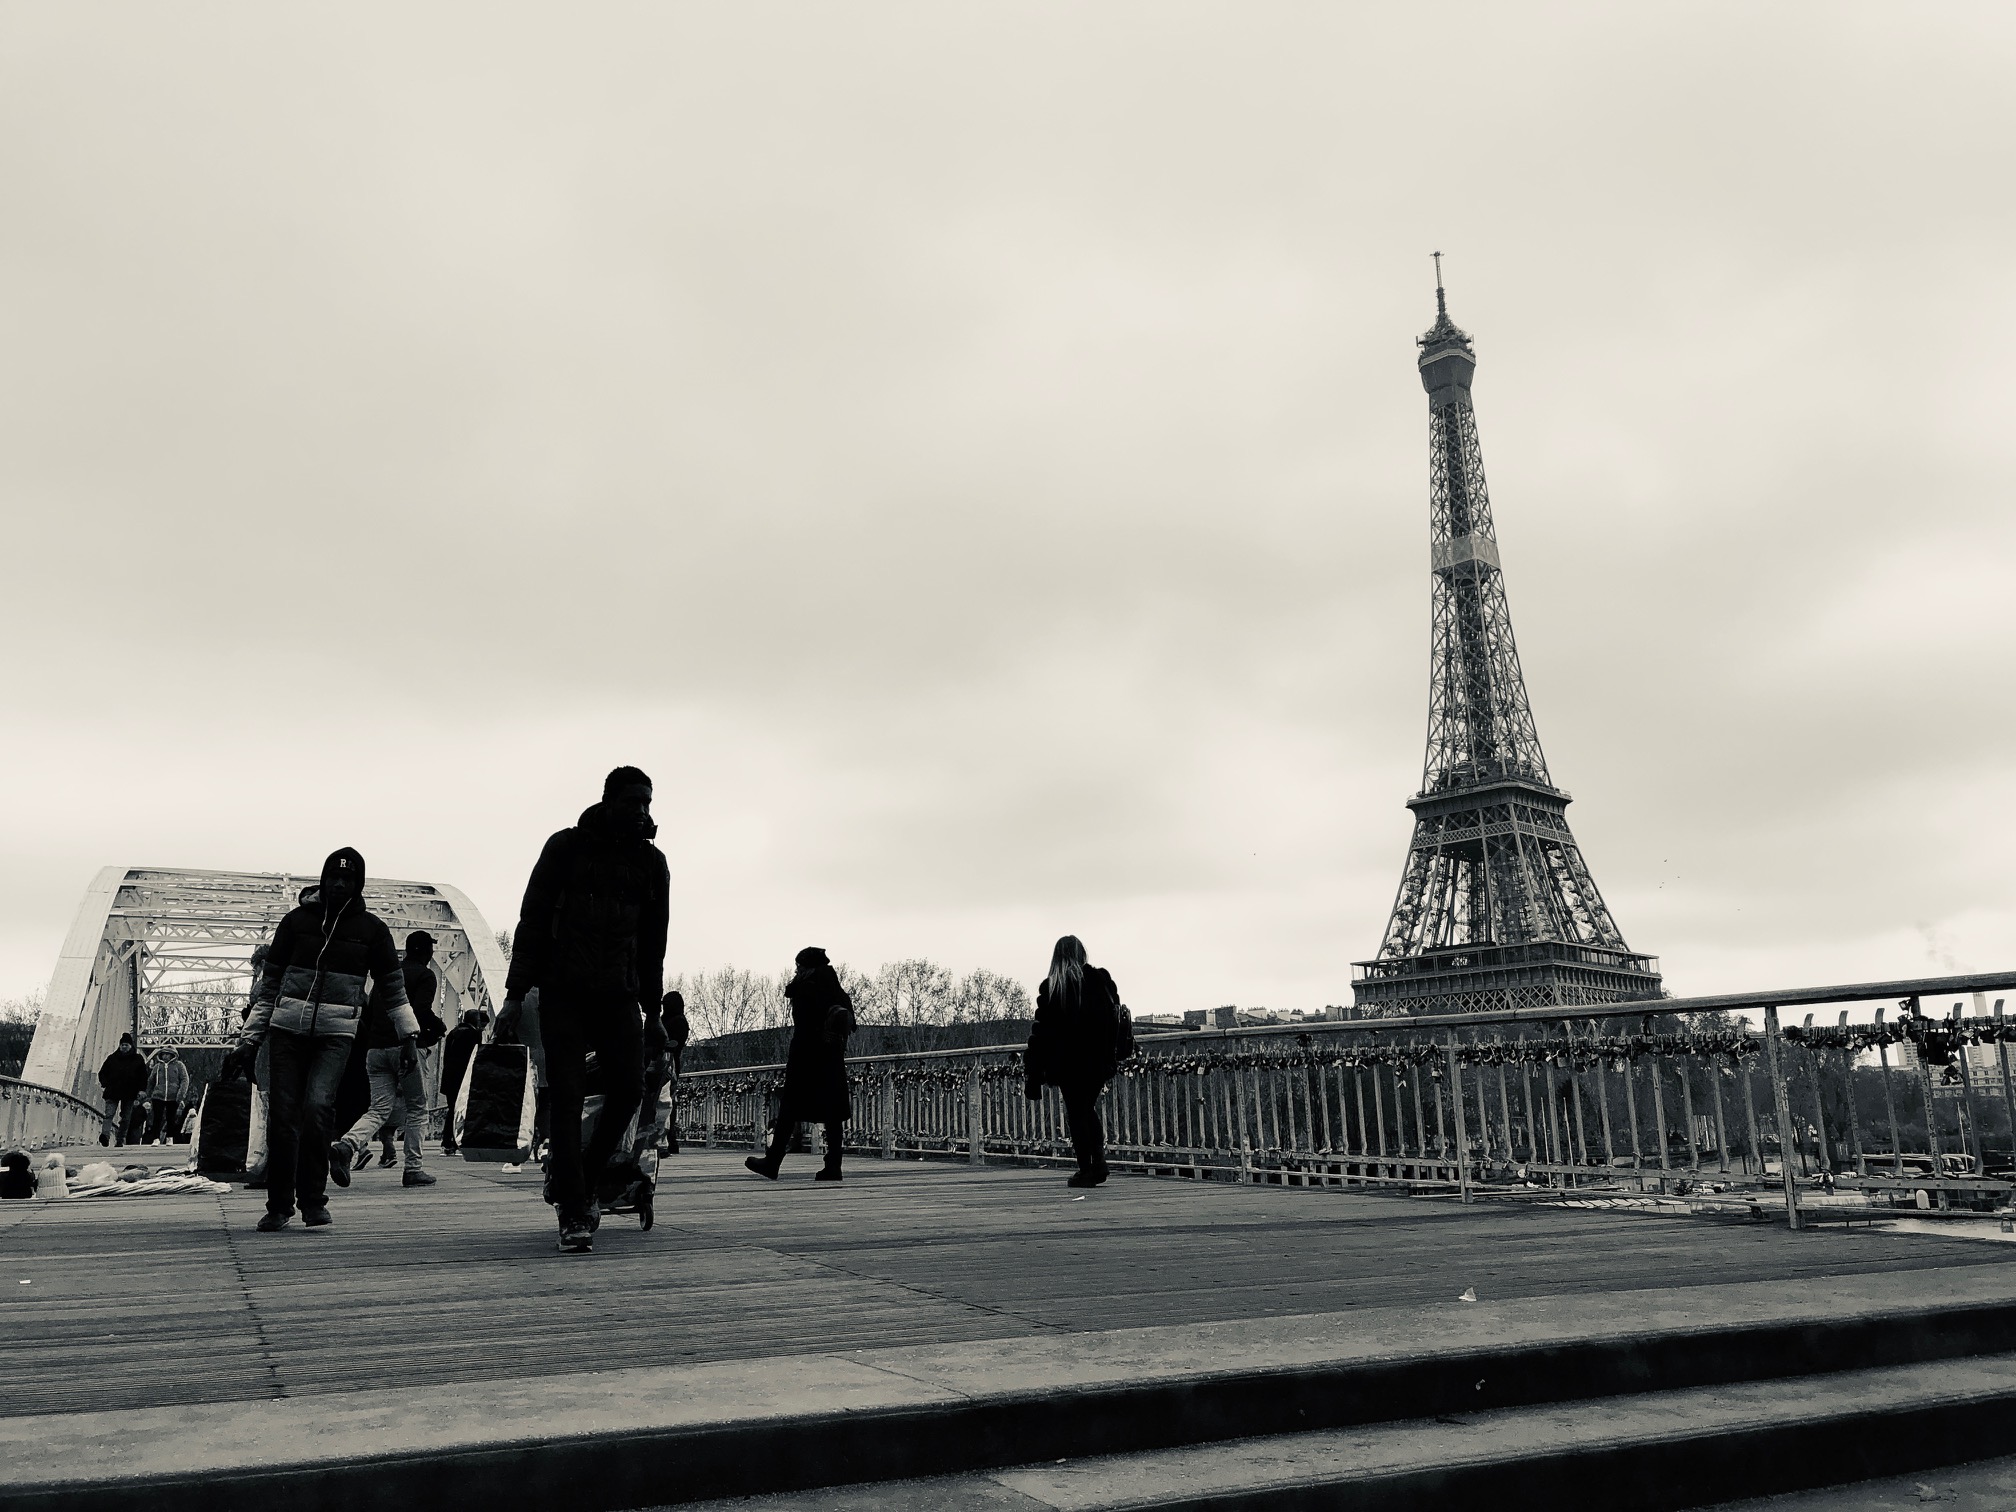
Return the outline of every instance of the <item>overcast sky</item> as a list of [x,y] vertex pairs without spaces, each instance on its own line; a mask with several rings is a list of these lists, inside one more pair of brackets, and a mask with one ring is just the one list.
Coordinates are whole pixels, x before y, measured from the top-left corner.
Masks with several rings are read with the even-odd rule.
[[1407,847],[1425,723],[1428,628],[1426,402],[1412,364],[1443,249],[1453,316],[1476,338],[1479,427],[1535,716],[1574,828],[1626,938],[1688,993],[2016,966],[2012,344],[2016,344],[2016,13],[2004,4],[1881,5],[797,4],[526,6],[9,6],[0,10],[0,740],[0,997],[45,983],[82,889],[102,864],[306,870],[347,842],[380,874],[455,883],[505,927],[534,855],[620,761],[650,770],[674,887],[669,969],[781,968],[808,942],[862,968],[910,954],[1035,980],[1058,933],[1080,933],[1138,1012],[1349,1001],[1349,964],[1376,949]]

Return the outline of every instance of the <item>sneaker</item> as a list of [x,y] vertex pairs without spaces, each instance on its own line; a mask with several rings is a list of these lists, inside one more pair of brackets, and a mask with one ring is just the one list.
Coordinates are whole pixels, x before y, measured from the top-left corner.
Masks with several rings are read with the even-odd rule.
[[564,1253],[591,1253],[593,1231],[585,1219],[574,1219],[562,1222],[558,1244],[559,1250]]
[[774,1181],[778,1179],[778,1168],[762,1157],[751,1156],[745,1159],[745,1168],[767,1180]]
[[350,1184],[354,1150],[346,1140],[339,1139],[331,1143],[328,1150],[329,1166],[329,1179],[338,1187],[347,1188]]
[[310,1228],[329,1226],[333,1221],[328,1206],[313,1208],[304,1208],[302,1215],[304,1226]]
[[402,1185],[407,1188],[420,1187],[436,1184],[437,1178],[432,1174],[419,1167],[409,1167],[403,1172]]
[[371,1157],[369,1145],[356,1149],[355,1156],[351,1169],[358,1171],[369,1167]]
[[395,1167],[399,1162],[395,1151],[390,1147],[383,1147],[377,1163],[379,1168],[386,1169]]
[[514,1162],[502,1164],[499,1169],[502,1174],[517,1174],[521,1172],[523,1168],[522,1164]]
[[591,1234],[599,1230],[602,1216],[598,1200],[591,1199],[588,1207],[587,1222]]
[[256,1224],[257,1231],[270,1233],[279,1231],[287,1227],[290,1221],[291,1214],[267,1211]]

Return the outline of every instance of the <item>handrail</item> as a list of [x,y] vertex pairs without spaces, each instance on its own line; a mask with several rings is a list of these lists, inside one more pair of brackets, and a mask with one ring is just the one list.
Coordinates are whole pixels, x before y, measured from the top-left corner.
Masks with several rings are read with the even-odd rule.
[[[1469,1028],[1498,1023],[1556,1023],[1571,1020],[1647,1017],[1753,1008],[1759,1009],[1942,996],[1947,994],[2016,989],[2016,971],[2007,971],[1775,991],[1627,1001],[1595,1005],[1564,1005],[1474,1013],[1305,1021],[1300,1023],[1143,1032],[1138,1041],[1144,1051],[1175,1043],[1352,1032],[1379,1034],[1430,1028]],[[1020,1042],[848,1057],[849,1065],[955,1058],[1022,1051]],[[784,1061],[697,1070],[682,1074],[683,1081],[784,1069]]]
[[38,1083],[28,1082],[17,1078],[0,1076],[0,1089],[10,1090],[17,1088],[36,1093],[73,1105],[75,1109],[96,1120],[102,1116],[102,1109],[88,1101],[65,1091]]
[[[1949,1060],[1965,1105],[1954,1112],[1962,1148],[1985,1165],[1980,1099],[1999,1095],[2016,1128],[2016,1079],[2011,1066],[2016,1019],[1923,1015],[1922,1000],[2016,987],[2016,971],[1735,994],[1449,1015],[1397,1016],[1143,1034],[1107,1090],[1111,1168],[1204,1179],[1455,1191],[1468,1203],[1481,1190],[1509,1195],[1564,1187],[1702,1183],[1758,1216],[1763,1186],[1780,1188],[1789,1225],[1802,1226],[1800,1182],[1902,1161],[1898,1105],[1917,1101],[1935,1162],[1942,1153],[1931,1065]],[[1052,1089],[1026,1101],[1015,1077],[1019,1043],[850,1057],[855,1118],[843,1138],[857,1152],[1056,1164],[1071,1159],[1063,1106]],[[782,1062],[686,1072],[672,1095],[679,1126],[695,1140],[763,1146]],[[1853,1097],[1848,1126],[1834,1129],[1822,1083],[1856,1077],[1857,1055],[1873,1047],[1881,1058],[1888,1139],[1865,1147]],[[1884,1031],[1819,1035],[1780,1026],[1781,1007],[1901,999],[1911,1011]],[[1651,1034],[1652,1018],[1761,1007],[1762,1027],[1736,1032],[1712,1026]],[[1456,1031],[1633,1019],[1637,1033],[1485,1036]],[[1970,1070],[1965,1045],[1994,1045],[1994,1066]],[[1892,1073],[1886,1047],[1905,1040],[1915,1049]],[[1268,1047],[1265,1054],[1210,1052],[1212,1045]]]
[[0,1077],[0,1149],[24,1149],[32,1151],[90,1142],[102,1128],[103,1110],[63,1090],[10,1077]]

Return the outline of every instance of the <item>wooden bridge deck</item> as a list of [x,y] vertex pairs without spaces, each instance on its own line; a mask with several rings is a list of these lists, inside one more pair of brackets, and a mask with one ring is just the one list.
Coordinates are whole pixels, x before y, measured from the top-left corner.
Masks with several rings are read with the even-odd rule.
[[536,1176],[436,1158],[437,1187],[404,1191],[395,1171],[366,1171],[334,1196],[332,1228],[259,1235],[260,1193],[0,1206],[0,1415],[256,1399],[676,1363],[1391,1306],[1454,1307],[1466,1287],[1488,1300],[1800,1278],[1824,1288],[1828,1277],[2007,1262],[2003,1247],[1930,1236],[1755,1226],[1361,1193],[1122,1178],[1078,1201],[1055,1171],[855,1160],[841,1186],[813,1184],[814,1158],[794,1157],[776,1186],[749,1177],[738,1153],[697,1151],[666,1162],[654,1232],[611,1217],[592,1257],[559,1256]]

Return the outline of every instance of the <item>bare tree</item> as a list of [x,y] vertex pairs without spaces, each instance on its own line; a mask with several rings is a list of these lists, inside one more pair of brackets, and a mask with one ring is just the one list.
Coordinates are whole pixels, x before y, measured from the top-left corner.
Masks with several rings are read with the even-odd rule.
[[712,972],[677,976],[666,982],[668,990],[679,990],[685,998],[688,1019],[696,1039],[706,1039],[780,1025],[788,1020],[782,991],[786,978],[767,976],[726,965]]
[[953,1019],[962,1022],[979,1022],[1030,1017],[1030,997],[1020,983],[983,968],[977,968],[959,981],[953,991]]
[[884,964],[875,977],[880,1021],[897,1027],[949,1023],[954,1015],[954,995],[953,978],[947,969],[922,957]]

